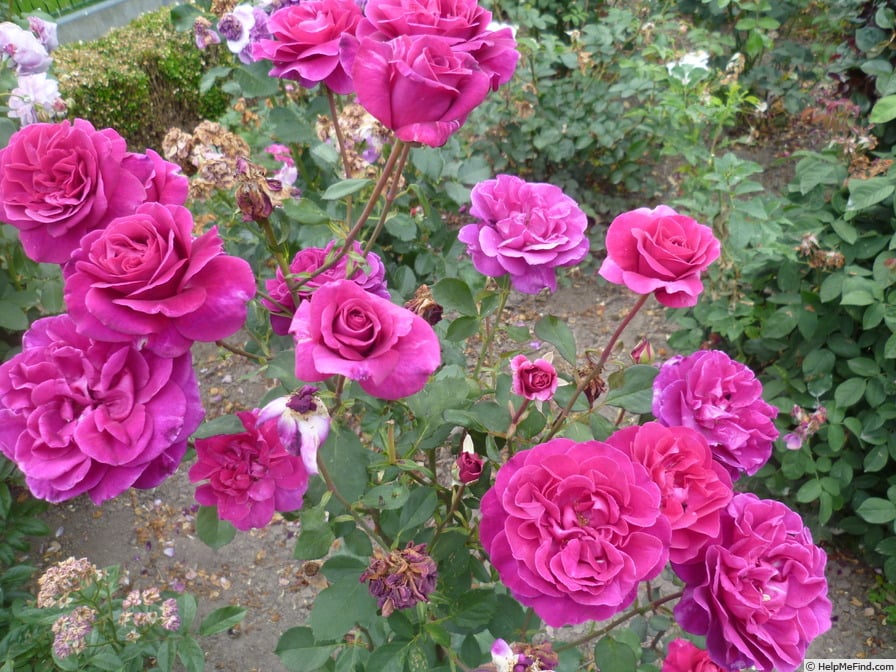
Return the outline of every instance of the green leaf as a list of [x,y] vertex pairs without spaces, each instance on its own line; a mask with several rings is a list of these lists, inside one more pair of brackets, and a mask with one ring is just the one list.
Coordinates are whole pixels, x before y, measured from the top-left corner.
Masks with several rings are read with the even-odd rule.
[[384,226],[387,232],[392,236],[404,242],[409,242],[417,239],[417,224],[415,220],[406,213],[397,213],[387,219]]
[[240,95],[250,98],[266,98],[276,95],[280,89],[280,83],[279,79],[269,76],[270,63],[266,61],[258,61],[251,64],[245,64],[234,70],[234,86],[225,88],[234,88]]
[[847,408],[858,402],[864,394],[867,382],[864,378],[853,377],[848,379],[836,387],[834,397],[836,405],[840,408]]
[[96,654],[88,659],[89,669],[93,669],[111,672],[119,672],[124,668],[124,664],[119,656],[109,651],[104,651]]
[[200,426],[192,435],[194,439],[208,438],[208,437],[227,434],[237,434],[245,431],[245,427],[237,416],[233,415],[225,415],[203,423]]
[[410,493],[406,485],[399,483],[389,483],[372,487],[361,499],[361,503],[368,508],[379,510],[392,510],[402,508],[407,501]]
[[216,609],[203,619],[199,628],[199,635],[206,636],[225,631],[243,620],[247,612],[246,608],[234,605],[230,605]]
[[435,490],[421,487],[415,489],[411,492],[404,508],[402,508],[399,521],[402,532],[411,530],[425,523],[434,513],[438,505],[438,499]]
[[450,341],[460,341],[470,337],[478,331],[480,322],[479,317],[469,316],[461,316],[451,321],[446,331],[445,338]]
[[192,625],[197,613],[198,607],[196,599],[191,593],[183,593],[177,597],[178,611],[180,618],[182,631],[187,631]]
[[331,643],[317,643],[310,627],[299,626],[288,629],[281,636],[274,650],[285,667],[292,672],[312,672],[320,668],[329,660],[332,653],[338,649],[339,645]]
[[634,651],[628,646],[609,636],[605,636],[596,645],[594,651],[595,661],[602,672],[630,672],[637,668],[637,658]]
[[856,512],[861,518],[870,523],[877,524],[886,524],[896,519],[896,505],[889,500],[878,497],[870,497],[865,500],[857,507]]
[[761,332],[762,337],[772,339],[776,339],[783,338],[789,335],[797,326],[799,315],[798,311],[792,306],[782,306],[769,316],[762,325]]
[[576,346],[574,334],[566,323],[551,314],[540,319],[535,325],[534,330],[537,337],[555,346],[563,359],[575,366],[576,362]]
[[889,452],[886,445],[876,445],[865,456],[863,463],[863,468],[865,472],[871,473],[879,471],[885,467],[889,458]]
[[350,178],[338,182],[332,185],[325,190],[321,197],[325,200],[339,200],[362,190],[372,184],[372,180],[365,178]]
[[29,325],[29,320],[27,314],[16,304],[8,300],[0,300],[0,327],[12,331],[24,331],[28,329]]
[[812,502],[818,499],[822,490],[820,481],[814,479],[806,482],[798,489],[795,495],[795,499],[799,502],[804,503]]
[[204,653],[195,639],[191,637],[187,636],[180,641],[177,652],[177,657],[181,662],[187,672],[203,672],[205,665],[205,658]]
[[849,197],[846,206],[846,215],[854,214],[870,207],[892,196],[896,187],[893,182],[892,178],[882,177],[877,177],[864,180],[854,179],[848,181]]
[[213,549],[217,550],[229,543],[235,537],[236,529],[229,521],[219,520],[217,507],[211,507],[201,506],[196,517],[196,528],[197,536],[207,545]]
[[357,501],[366,490],[368,481],[367,468],[371,453],[361,442],[356,434],[350,430],[334,423],[326,441],[319,451],[320,459],[323,459],[328,470],[332,474],[341,493],[350,502]]
[[462,280],[455,278],[444,278],[432,285],[432,293],[434,298],[443,308],[456,311],[465,316],[477,316],[479,311],[469,286]]
[[615,406],[634,414],[641,414],[650,413],[652,409],[653,393],[653,382],[658,372],[658,368],[648,365],[634,365],[613,374],[608,379],[610,389],[606,396],[605,401],[608,405]]
[[869,116],[869,122],[877,124],[882,124],[890,121],[896,118],[896,95],[889,95],[878,100],[874,105]]
[[175,29],[180,32],[191,30],[196,19],[204,14],[195,4],[183,4],[175,6],[171,9],[170,14],[171,22]]
[[311,560],[324,557],[329,551],[335,539],[334,534],[326,519],[326,510],[322,507],[307,507],[302,509],[300,515],[301,531],[294,548],[293,557],[300,560]]
[[367,585],[361,582],[357,576],[348,576],[326,588],[315,598],[310,615],[310,624],[316,640],[339,640],[358,623],[366,625],[376,618],[376,603],[370,594]]

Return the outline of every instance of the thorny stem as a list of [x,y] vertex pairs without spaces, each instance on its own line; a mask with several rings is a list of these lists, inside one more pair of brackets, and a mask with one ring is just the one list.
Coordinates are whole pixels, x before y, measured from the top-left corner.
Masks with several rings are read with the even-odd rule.
[[651,295],[642,294],[626,316],[617,326],[604,348],[598,361],[591,370],[579,383],[571,398],[552,424],[546,440],[552,438],[560,429],[576,401],[583,392],[595,379],[599,377],[616,343],[624,330]]
[[507,443],[508,450],[511,456],[513,455],[512,443],[511,440],[515,434],[519,423],[529,405],[531,400],[527,398],[525,398],[519,408],[514,414],[512,418],[505,438]]
[[214,341],[217,346],[258,363],[263,364],[267,362],[267,358],[249,352],[236,346],[234,346],[222,340]]
[[379,219],[364,248],[363,252],[365,256],[371,249],[383,227],[387,216],[397,195],[400,182],[400,178],[409,155],[410,145],[404,144],[401,148],[401,155],[395,170],[394,175],[385,199],[383,210]]
[[352,505],[341,493],[332,478],[324,462],[322,455],[322,450],[317,455],[317,462],[319,473],[326,485],[328,490],[343,506],[354,520],[357,526],[361,528],[371,540],[384,550],[388,550],[389,546],[363,519],[352,507]]
[[445,526],[457,510],[459,504],[462,499],[465,488],[465,484],[461,483],[453,493],[449,508],[444,518],[438,525],[432,539],[429,543],[431,548],[440,535]]
[[601,637],[620,625],[634,617],[645,614],[650,611],[654,611],[663,604],[678,599],[683,596],[684,591],[682,590],[654,600],[642,606],[631,610],[621,615],[598,630],[590,633],[575,640],[570,641],[554,648],[555,652],[559,652],[580,646],[600,637]]

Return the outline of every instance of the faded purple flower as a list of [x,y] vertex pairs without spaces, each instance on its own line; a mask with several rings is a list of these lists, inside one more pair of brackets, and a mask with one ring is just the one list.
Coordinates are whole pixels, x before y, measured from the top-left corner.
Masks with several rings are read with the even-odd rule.
[[53,648],[53,653],[56,658],[62,659],[81,652],[85,649],[87,637],[93,629],[93,625],[97,617],[97,612],[89,606],[78,606],[68,613],[61,614],[53,623],[51,629],[54,635]]
[[478,183],[471,192],[472,206],[469,214],[479,219],[479,223],[464,225],[457,238],[465,244],[475,267],[482,274],[497,278],[508,274],[515,290],[534,295],[545,288],[556,292],[556,268],[577,265],[589,252],[589,242],[586,236],[587,217],[574,200],[563,193],[559,187],[545,183],[532,183],[515,176],[503,175]]
[[359,577],[360,582],[367,582],[370,594],[375,597],[384,617],[391,615],[395,610],[408,608],[420,602],[429,602],[428,597],[435,588],[438,572],[437,564],[426,552],[426,545],[409,542],[404,549],[391,551],[388,555],[376,549],[368,567]]
[[267,36],[267,25],[268,17],[263,8],[245,4],[240,4],[220,19],[217,26],[218,33],[225,39],[228,49],[240,59],[240,61],[247,64],[257,60],[253,55],[254,44],[259,40]]
[[8,116],[12,118],[18,118],[23,126],[52,118],[58,115],[59,109],[59,104],[61,100],[57,81],[47,77],[46,72],[38,74],[19,76],[16,87],[10,92],[8,104],[9,109]]
[[38,37],[29,30],[24,29],[14,23],[8,21],[0,23],[0,59],[12,61],[14,69],[17,75],[28,75],[46,72],[49,68],[52,62],[47,49]]
[[48,53],[56,49],[59,45],[57,33],[57,23],[40,18],[36,16],[29,16],[27,19],[31,31],[45,48]]
[[198,49],[203,50],[212,45],[220,44],[221,38],[219,34],[213,29],[210,20],[204,17],[198,17],[195,21],[193,27],[195,43]]
[[320,447],[326,441],[330,426],[330,418],[327,408],[318,396],[314,395],[318,388],[311,386],[305,386],[298,392],[289,396],[279,397],[268,403],[258,414],[258,423],[262,424],[270,420],[276,420],[281,442],[287,452],[293,455],[301,456],[307,472],[312,475],[318,474],[317,454]]
[[751,369],[721,351],[701,350],[685,357],[676,356],[664,363],[653,383],[654,393],[652,411],[657,420],[667,426],[681,425],[697,430],[707,439],[715,457],[729,472],[734,480],[743,474],[754,475],[769,459],[778,431],[774,424],[778,410],[762,399],[762,385]]

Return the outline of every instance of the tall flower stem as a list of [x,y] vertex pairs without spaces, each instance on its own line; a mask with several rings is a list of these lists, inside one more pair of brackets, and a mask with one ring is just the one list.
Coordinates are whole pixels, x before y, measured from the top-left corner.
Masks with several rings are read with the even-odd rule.
[[477,362],[473,374],[473,379],[478,379],[481,370],[483,366],[486,355],[495,337],[500,320],[508,299],[510,291],[510,280],[508,275],[497,278],[500,293],[499,304],[494,313],[495,316],[494,323],[489,326],[484,337]]
[[410,149],[410,145],[404,143],[401,147],[398,162],[394,171],[394,175],[385,198],[383,209],[379,219],[374,229],[366,243],[363,252],[365,256],[371,249],[382,229],[392,205],[398,193],[401,176],[409,155]]
[[617,326],[604,348],[598,361],[585,376],[581,379],[566,405],[555,419],[545,440],[552,438],[561,428],[578,398],[591,383],[600,376],[607,361],[616,343],[627,326],[644,305],[651,294],[645,294],[640,296],[629,312]]
[[[339,115],[334,92],[328,87],[325,86],[331,119],[332,119],[340,156],[342,161],[344,174],[346,179],[350,179],[352,176],[351,163],[348,156],[344,135],[339,120]],[[346,221],[351,221],[353,200],[351,195],[346,198]]]

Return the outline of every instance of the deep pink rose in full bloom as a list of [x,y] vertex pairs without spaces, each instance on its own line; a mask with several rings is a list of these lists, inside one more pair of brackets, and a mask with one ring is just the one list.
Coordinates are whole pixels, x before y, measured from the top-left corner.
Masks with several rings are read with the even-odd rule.
[[190,354],[165,359],[127,344],[94,341],[76,332],[74,321],[67,314],[36,320],[24,335],[22,351],[0,367],[0,450],[23,471],[32,494],[51,503],[68,500],[86,492],[96,505],[131,488],[153,488],[176,470],[187,448],[187,440],[201,422],[204,414]]
[[222,242],[214,229],[195,239],[192,235],[192,214],[182,206],[145,203],[132,215],[116,219],[105,228],[88,234],[63,270],[65,281],[64,293],[66,304],[81,333],[100,340],[131,341],[164,356],[177,356],[187,351],[194,341],[213,341],[227,337],[240,329],[245,321],[248,302],[255,293],[255,280],[246,260],[224,254]]
[[[298,290],[299,297],[304,300],[322,285],[335,280],[347,279],[351,280],[367,291],[386,299],[390,298],[385,279],[385,267],[377,254],[370,252],[364,258],[361,245],[355,241],[352,252],[342,257],[335,265],[301,285]],[[268,298],[261,299],[261,303],[271,312],[270,320],[273,331],[281,336],[287,334],[291,320],[296,308],[294,299],[282,272],[278,267],[276,277],[265,281]],[[330,256],[335,254],[336,241],[332,241],[324,248],[305,248],[295,255],[290,265],[290,270],[297,282],[318,269],[325,264]],[[282,313],[289,313],[289,317]]]
[[689,562],[701,554],[703,547],[719,535],[721,514],[733,496],[731,479],[724,467],[713,459],[710,448],[705,438],[695,430],[684,427],[666,427],[656,422],[648,422],[643,425],[627,427],[616,431],[605,441],[627,452],[633,460],[644,465],[662,492],[662,512],[669,518],[672,528],[670,560],[675,563]]
[[368,0],[365,5],[364,16],[356,32],[358,39],[370,37],[384,42],[400,36],[417,36],[426,35],[447,38],[454,50],[470,53],[475,59],[480,68],[491,76],[493,90],[512,79],[519,57],[511,27],[491,28],[492,14],[473,0]]
[[281,444],[276,423],[271,422],[259,423],[255,412],[239,412],[238,417],[246,431],[240,433],[210,436],[195,441],[197,461],[188,471],[190,482],[208,481],[197,487],[195,494],[197,502],[204,506],[217,506],[218,516],[243,531],[266,526],[271,520],[275,511],[288,512],[301,508],[308,483],[308,475],[301,456],[289,454]]
[[177,164],[167,161],[152,149],[147,149],[145,154],[133,153],[129,154],[124,163],[125,167],[139,178],[145,189],[145,201],[176,205],[184,205],[187,199],[189,190],[189,180],[181,171],[181,167]]
[[653,209],[641,208],[621,214],[614,219],[607,232],[606,245],[607,256],[599,270],[599,274],[611,283],[624,285],[634,292],[643,295],[653,293],[662,305],[675,308],[695,306],[703,289],[701,274],[720,254],[720,243],[710,227],[703,225],[665,205],[660,205]]
[[721,537],[707,547],[703,562],[674,568],[685,583],[684,594],[674,610],[676,620],[688,632],[706,636],[707,649],[713,661],[725,669],[738,669],[755,666],[761,672],[791,672],[800,666],[811,641],[831,627],[831,605],[825,573],[826,553],[813,543],[810,531],[804,525],[799,515],[780,502],[760,499],[750,492],[734,495],[723,517]]
[[22,245],[28,257],[38,262],[65,263],[85,233],[104,226],[113,218],[130,213],[145,200],[145,190],[140,179],[123,165],[128,154],[125,140],[113,129],[96,130],[88,121],[76,119],[72,122],[30,124],[13,134],[7,146],[0,151],[0,219],[19,229]]
[[486,492],[481,503],[480,539],[501,579],[518,601],[532,608],[546,624],[556,627],[592,620],[603,620],[631,605],[640,582],[656,577],[668,560],[670,522],[660,511],[661,493],[643,466],[633,462],[624,451],[601,441],[576,442],[565,438],[556,438],[515,454],[497,473],[494,486]]
[[307,382],[320,381],[338,373],[358,382],[365,392],[379,398],[392,400],[418,393],[425,385],[429,377],[441,363],[440,344],[435,332],[427,322],[407,309],[366,291],[350,280],[338,280],[319,287],[307,301],[301,302],[290,327],[296,343],[296,377]]
[[728,672],[712,662],[707,651],[698,647],[688,640],[678,638],[669,643],[667,655],[663,663],[661,672]]
[[490,77],[470,54],[453,50],[449,39],[435,36],[401,36],[384,43],[368,37],[361,41],[351,67],[358,103],[405,142],[417,142],[433,147],[440,147],[462,126],[470,112],[483,102],[490,89]]
[[686,426],[701,432],[708,441],[715,457],[736,480],[741,474],[754,475],[769,459],[774,441],[779,433],[773,422],[779,410],[762,400],[762,385],[751,369],[721,351],[701,350],[685,357],[677,356],[665,361],[653,383],[654,393],[652,411],[657,420],[667,426]]
[[556,268],[576,265],[584,259],[589,250],[589,242],[585,234],[588,219],[576,202],[556,186],[545,183],[529,183],[515,176],[501,174],[494,179],[479,182],[472,188],[470,214],[479,219],[479,223],[466,225],[460,229],[458,239],[465,244],[476,269],[485,275],[497,277],[509,274],[513,287],[522,293],[535,294],[545,288],[556,292]]
[[534,401],[547,401],[552,398],[559,384],[559,379],[555,368],[551,362],[543,358],[539,358],[532,362],[524,355],[517,355],[511,361],[512,379],[511,390],[515,394]]
[[352,78],[343,65],[344,37],[350,44],[354,39],[354,32],[361,18],[361,11],[355,0],[304,0],[299,4],[289,5],[275,11],[269,18],[267,27],[273,39],[261,39],[253,44],[253,56],[256,60],[265,59],[272,61],[274,66],[269,73],[273,77],[294,80],[304,87],[311,88],[322,82],[337,94],[348,94],[354,91]]

